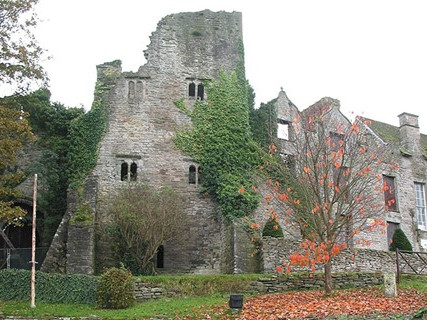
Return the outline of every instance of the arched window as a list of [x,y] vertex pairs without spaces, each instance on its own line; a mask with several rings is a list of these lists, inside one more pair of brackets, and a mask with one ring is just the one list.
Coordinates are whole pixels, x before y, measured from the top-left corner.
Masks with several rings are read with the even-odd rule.
[[198,167],[197,170],[197,181],[199,185],[201,185],[203,181],[203,179],[201,167]]
[[143,97],[144,99],[144,86],[142,81],[137,81],[136,86],[136,91],[137,97],[142,99]]
[[203,84],[199,84],[197,87],[197,98],[201,100],[205,99],[204,98],[204,88]]
[[135,97],[135,84],[132,80],[131,82],[130,80],[129,85],[128,98],[130,99],[134,99]]
[[265,236],[277,238],[283,238],[283,232],[278,222],[274,219],[269,219],[271,220],[267,221],[264,227],[262,235],[263,235],[264,238]]
[[137,164],[134,162],[133,161],[130,167],[130,180],[132,181],[136,181],[137,179]]
[[162,245],[160,245],[157,250],[157,256],[156,267],[159,268],[164,268],[164,246]]
[[123,162],[121,165],[121,181],[127,181],[128,177],[128,164],[127,162]]
[[195,93],[196,89],[195,82],[194,84],[193,82],[189,84],[189,89],[188,93],[189,97],[195,97]]
[[189,184],[196,184],[196,167],[193,165],[192,164],[189,168]]

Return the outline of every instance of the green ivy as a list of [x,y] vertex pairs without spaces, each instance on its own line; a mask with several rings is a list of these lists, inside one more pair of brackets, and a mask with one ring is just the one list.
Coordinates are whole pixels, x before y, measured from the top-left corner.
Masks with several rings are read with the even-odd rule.
[[250,121],[251,129],[255,142],[256,140],[263,149],[268,149],[268,146],[275,142],[276,145],[277,129],[277,111],[275,106],[277,99],[274,99],[265,104],[262,102],[260,108],[256,109],[252,109],[250,113]]
[[68,154],[68,167],[70,178],[70,187],[74,189],[83,183],[86,177],[95,166],[97,161],[98,147],[101,140],[106,129],[107,123],[107,109],[102,94],[108,90],[108,86],[99,81],[96,84],[94,101],[90,111],[74,120],[71,125],[70,136],[71,143],[70,150]]
[[203,186],[217,201],[222,213],[230,219],[249,215],[257,206],[259,202],[259,195],[252,190],[254,173],[260,162],[259,149],[252,138],[249,125],[249,113],[246,83],[241,83],[235,71],[228,75],[221,71],[218,81],[206,83],[207,101],[197,101],[192,112],[185,108],[183,100],[176,101],[177,107],[189,116],[193,123],[193,129],[188,128],[178,132],[175,138],[175,143],[184,153],[188,154],[201,165],[204,178]]
[[[96,291],[98,282],[98,278],[93,276],[73,274],[64,275],[60,274],[46,273],[36,271],[36,291],[37,301],[41,301],[51,303],[96,304]],[[28,301],[30,294],[30,271],[24,270],[6,269],[0,271],[0,300],[19,300]]]

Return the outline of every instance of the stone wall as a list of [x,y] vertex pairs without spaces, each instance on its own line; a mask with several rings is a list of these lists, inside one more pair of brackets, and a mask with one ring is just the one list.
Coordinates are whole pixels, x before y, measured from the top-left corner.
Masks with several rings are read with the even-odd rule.
[[[186,228],[182,242],[164,243],[164,267],[158,272],[179,273],[220,273],[224,261],[223,256],[229,248],[222,243],[228,228],[222,228],[222,218],[211,198],[201,194],[198,182],[189,185],[189,166],[199,166],[191,159],[181,153],[175,146],[172,138],[177,130],[191,124],[189,118],[177,109],[173,102],[183,97],[190,108],[194,103],[195,97],[189,97],[189,84],[193,83],[197,86],[218,77],[220,68],[231,72],[242,58],[239,48],[242,38],[241,13],[212,12],[207,10],[201,12],[173,14],[162,19],[150,38],[151,42],[144,54],[148,62],[136,72],[122,72],[120,65],[116,62],[98,66],[98,79],[102,80],[112,74],[117,76],[109,91],[102,95],[109,114],[106,132],[100,144],[97,164],[90,176],[97,176],[96,234],[95,265],[96,273],[115,263],[110,250],[110,240],[104,229],[112,220],[105,205],[117,191],[131,181],[122,181],[121,172],[121,163],[135,164],[137,168],[137,183],[142,182],[154,187],[170,186],[185,198]],[[68,261],[80,258],[72,252],[68,251]],[[74,272],[82,272],[75,268]]]
[[[252,283],[251,288],[254,292],[261,293],[273,293],[293,290],[314,289],[323,289],[325,285],[324,280],[324,275],[315,273],[310,278],[308,274],[302,275],[293,275],[286,277],[267,277],[258,279],[258,281]],[[382,273],[362,273],[360,274],[354,273],[348,274],[332,274],[334,289],[343,288],[351,288],[349,287],[362,288],[382,284],[383,282],[383,277]]]
[[[342,252],[336,257],[334,258],[332,268],[334,272],[396,272],[396,260],[394,252],[390,252],[368,249],[357,249],[357,251],[346,250]],[[298,248],[298,241],[287,239],[272,238],[266,237],[263,240],[263,249],[262,249],[264,265],[264,272],[275,272],[275,268],[284,262],[288,261],[291,254],[296,252]],[[297,270],[305,270],[303,269],[294,267]]]

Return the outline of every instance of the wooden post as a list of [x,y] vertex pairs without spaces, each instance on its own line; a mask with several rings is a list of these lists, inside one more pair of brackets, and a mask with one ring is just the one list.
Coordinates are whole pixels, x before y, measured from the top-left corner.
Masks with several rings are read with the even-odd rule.
[[30,296],[31,300],[30,304],[31,308],[35,308],[36,307],[35,302],[35,267],[36,261],[35,261],[36,239],[36,214],[37,192],[37,174],[34,175],[33,197],[33,207],[32,228],[32,257],[31,264],[32,262],[31,275],[31,289]]
[[396,261],[397,275],[396,280],[399,285],[400,281],[400,267],[399,263],[400,265],[399,256],[399,250],[400,249],[396,248]]

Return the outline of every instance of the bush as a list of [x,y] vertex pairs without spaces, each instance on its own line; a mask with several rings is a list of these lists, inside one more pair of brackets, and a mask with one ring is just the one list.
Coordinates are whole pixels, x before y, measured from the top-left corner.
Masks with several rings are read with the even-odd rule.
[[412,251],[412,246],[405,234],[401,229],[397,229],[393,235],[392,240],[392,242],[390,246],[390,250],[395,252],[397,247],[399,250]]
[[134,284],[131,272],[123,268],[109,268],[100,276],[97,292],[97,305],[99,308],[118,309],[123,309],[132,305],[135,301],[134,294]]
[[[36,300],[50,303],[95,304],[96,300],[96,289],[98,281],[97,277],[85,275],[71,274],[65,275],[61,274],[47,273],[36,271]],[[0,271],[0,300],[19,300],[28,301],[30,296],[30,271],[24,270],[8,269]]]
[[270,219],[265,225],[262,236],[265,237],[267,236],[277,238],[283,238],[283,232],[279,224],[274,220],[272,220]]

